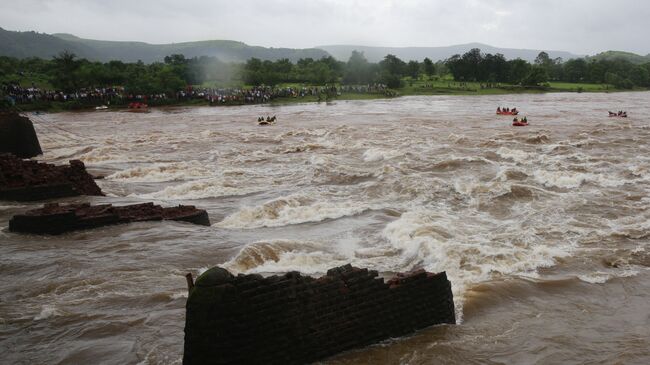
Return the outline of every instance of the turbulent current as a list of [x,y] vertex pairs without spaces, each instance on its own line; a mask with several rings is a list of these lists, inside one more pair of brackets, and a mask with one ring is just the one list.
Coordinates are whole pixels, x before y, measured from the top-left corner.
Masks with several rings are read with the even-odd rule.
[[[179,364],[182,360],[186,272],[198,273],[218,264],[235,273],[273,274],[296,270],[316,277],[332,267],[348,263],[377,270],[385,276],[414,269],[446,272],[452,283],[459,325],[431,327],[408,337],[345,353],[322,362],[328,364],[650,364],[650,93],[617,93],[613,94],[558,94],[468,97],[406,97],[388,100],[219,108],[158,108],[151,113],[99,112],[49,114],[33,117],[45,154],[39,159],[56,164],[80,158],[92,174],[106,176],[97,182],[108,196],[75,198],[63,200],[121,204],[151,201],[165,205],[191,204],[209,211],[213,226],[205,227],[173,222],[147,222],[46,237],[11,234],[6,227],[11,216],[39,204],[0,203],[0,352],[6,364]],[[511,118],[494,115],[497,106],[517,106],[530,121],[529,127],[511,127]],[[276,126],[257,126],[259,115],[278,115]],[[608,118],[607,110],[627,110],[631,118]]]

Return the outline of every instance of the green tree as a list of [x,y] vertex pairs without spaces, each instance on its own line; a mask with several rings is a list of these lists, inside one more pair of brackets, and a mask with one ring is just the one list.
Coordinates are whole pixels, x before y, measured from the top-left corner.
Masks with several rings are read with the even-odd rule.
[[351,55],[347,63],[345,72],[343,78],[343,82],[347,84],[365,84],[369,83],[373,81],[372,68],[362,52],[354,50]]
[[531,66],[528,62],[519,58],[508,61],[508,67],[509,71],[508,73],[509,77],[508,78],[510,83],[515,84],[522,84],[525,78],[529,75]]
[[416,61],[412,60],[411,59],[406,66],[406,74],[412,78],[413,79],[418,79],[420,75],[421,69],[420,63]]
[[475,81],[480,80],[484,77],[481,77],[481,70],[480,66],[483,60],[483,56],[480,49],[474,48],[462,55],[463,67],[465,76],[464,79],[466,81]]
[[454,80],[459,81],[464,78],[463,66],[461,57],[458,53],[448,58],[445,62],[445,66],[449,71],[454,79]]
[[379,63],[380,73],[380,82],[387,85],[390,88],[397,88],[401,87],[401,80],[405,73],[407,67],[406,63],[394,55],[389,54]]
[[508,66],[505,57],[501,54],[491,55],[493,54],[486,54],[483,59],[480,65],[481,71],[478,73],[482,76],[479,81],[498,82],[506,82],[508,77]]
[[631,81],[637,86],[650,86],[650,79],[648,70],[642,66],[634,66],[629,73]]
[[573,82],[580,82],[584,80],[587,74],[587,69],[588,69],[586,61],[583,59],[573,59],[566,62],[564,66],[564,76],[566,81]]
[[178,70],[173,67],[169,65],[165,65],[155,74],[154,89],[153,93],[158,93],[163,92],[169,95],[172,95],[186,86],[186,82],[178,74]]
[[536,86],[548,81],[548,75],[546,70],[542,66],[536,65],[530,68],[530,70],[527,76],[522,80],[522,84],[526,86]]
[[263,84],[263,65],[261,60],[257,58],[250,58],[244,66],[243,71],[243,79],[246,84],[253,85],[257,86]]
[[66,92],[71,92],[77,90],[79,86],[77,71],[80,66],[80,61],[77,60],[75,54],[66,50],[53,57],[53,73],[50,82],[56,89],[65,91]]
[[423,68],[424,72],[428,77],[430,80],[432,77],[435,73],[435,66],[431,59],[427,57],[423,61]]
[[164,57],[164,62],[168,67],[166,68],[167,72],[172,72],[176,74],[179,78],[183,80],[188,84],[195,84],[200,81],[190,72],[190,60],[186,59],[184,55],[180,54],[174,54]]
[[534,64],[545,68],[551,65],[552,61],[549,56],[547,52],[541,51],[538,55],[534,61]]

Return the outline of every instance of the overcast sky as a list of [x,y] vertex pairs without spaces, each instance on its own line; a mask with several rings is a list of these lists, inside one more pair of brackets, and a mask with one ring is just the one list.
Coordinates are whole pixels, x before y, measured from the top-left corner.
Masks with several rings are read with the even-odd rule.
[[319,45],[346,44],[378,46],[443,46],[473,42],[479,42],[501,47],[568,51],[581,54],[592,54],[611,49],[650,54],[650,1],[642,0],[353,0],[175,0],[0,0],[0,27],[9,30],[32,30],[48,33],[69,33],[85,38],[108,40],[135,40],[153,43],[166,43],[214,39],[230,39],[261,46],[306,48]]

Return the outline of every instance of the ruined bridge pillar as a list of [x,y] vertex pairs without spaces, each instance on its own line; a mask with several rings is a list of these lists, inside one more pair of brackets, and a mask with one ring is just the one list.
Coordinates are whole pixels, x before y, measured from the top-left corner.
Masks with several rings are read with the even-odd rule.
[[422,270],[397,276],[385,283],[376,272],[347,265],[329,270],[326,276],[316,279],[293,272],[280,276],[263,277],[259,275],[231,275],[226,269],[214,267],[199,277],[189,293],[186,310],[185,342],[183,364],[188,365],[201,364],[306,364],[354,348],[365,346],[390,338],[402,336],[432,325],[456,323],[451,285],[444,272],[437,274],[428,273]]

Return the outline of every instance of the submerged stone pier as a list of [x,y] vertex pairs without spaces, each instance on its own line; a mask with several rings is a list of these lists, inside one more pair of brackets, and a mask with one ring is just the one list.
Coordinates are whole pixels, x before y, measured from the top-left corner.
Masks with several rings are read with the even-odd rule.
[[104,195],[91,176],[86,170],[82,161],[76,160],[70,161],[68,166],[60,166],[29,160],[24,160],[11,154],[0,154],[0,200],[23,201],[33,201],[83,195],[91,195],[100,196]]
[[9,153],[22,158],[29,158],[34,157],[43,153],[36,133],[33,124],[30,119],[12,111],[0,111],[0,153]]
[[407,335],[419,329],[438,324],[455,324],[455,316],[452,291],[445,272],[434,274],[422,270],[399,275],[385,282],[376,272],[347,265],[329,270],[325,276],[316,279],[293,272],[280,276],[241,275],[233,276],[224,268],[215,267],[202,274],[190,289],[186,307],[185,339],[183,364],[306,364],[351,349],[369,345],[390,338]]
[[21,214],[13,216],[9,223],[9,230],[13,232],[54,235],[76,230],[88,229],[117,224],[121,224],[144,221],[156,221],[167,220],[182,221],[207,226],[211,225],[206,210],[197,209],[193,206],[179,206],[166,208],[150,203],[146,203],[123,206],[114,206],[110,204],[98,205],[93,206],[89,204],[76,204],[60,205],[56,203],[46,204],[43,208],[31,210]]

